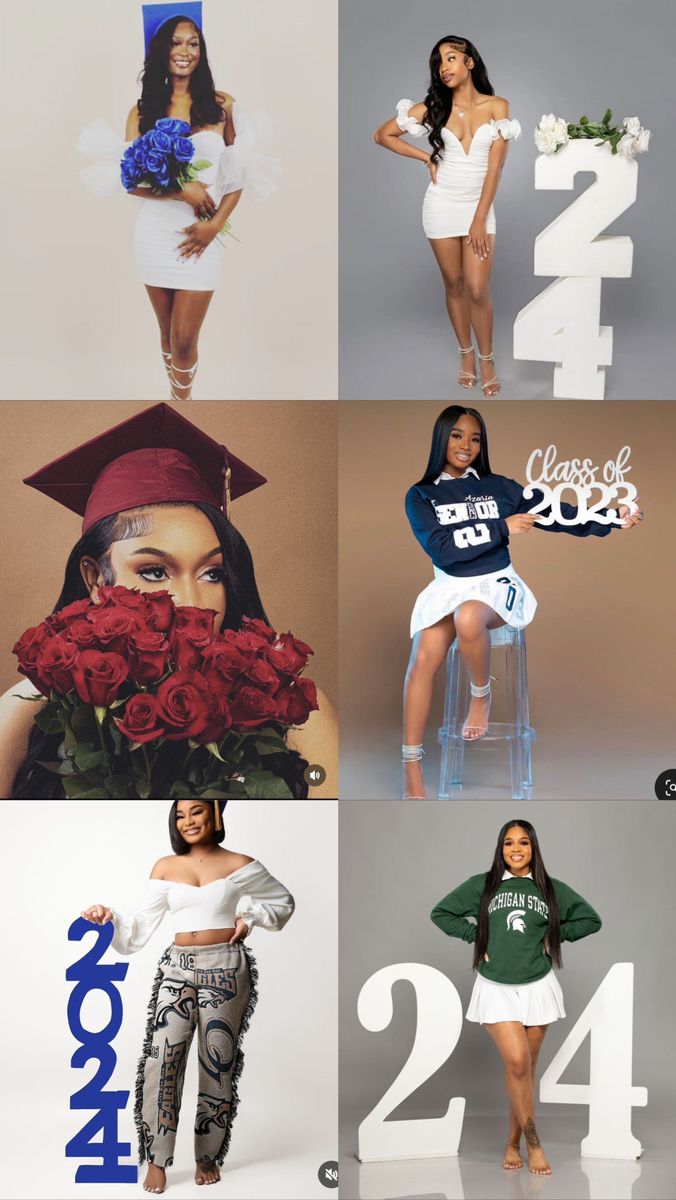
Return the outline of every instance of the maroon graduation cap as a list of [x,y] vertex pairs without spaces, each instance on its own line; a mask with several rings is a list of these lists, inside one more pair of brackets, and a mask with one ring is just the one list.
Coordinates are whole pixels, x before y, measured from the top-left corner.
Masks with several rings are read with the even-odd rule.
[[22,481],[83,517],[83,534],[102,518],[143,505],[183,501],[208,503],[228,514],[229,502],[265,484],[265,478],[165,403],[158,403],[79,446],[26,478]]

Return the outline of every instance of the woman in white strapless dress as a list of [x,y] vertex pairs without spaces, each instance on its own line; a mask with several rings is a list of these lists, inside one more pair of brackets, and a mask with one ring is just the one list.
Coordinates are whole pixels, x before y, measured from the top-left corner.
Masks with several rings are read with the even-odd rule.
[[[422,161],[431,178],[423,204],[423,227],[437,260],[444,283],[448,313],[458,341],[460,360],[459,385],[471,389],[477,382],[472,330],[476,337],[483,395],[496,396],[500,388],[493,361],[493,309],[489,290],[496,226],[493,204],[510,138],[517,139],[522,131],[518,121],[509,119],[509,103],[495,94],[478,51],[468,40],[449,35],[437,42],[430,56],[430,87],[423,103],[400,100],[396,116],[381,126],[374,135],[376,142],[399,154]],[[428,134],[431,153],[410,145],[401,136],[406,133],[418,139]]]

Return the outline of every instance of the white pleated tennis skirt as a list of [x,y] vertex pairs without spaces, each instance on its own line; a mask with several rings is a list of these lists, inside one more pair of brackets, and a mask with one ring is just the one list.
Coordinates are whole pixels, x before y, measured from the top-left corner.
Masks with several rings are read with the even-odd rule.
[[435,579],[417,596],[411,618],[410,636],[433,625],[456,610],[466,600],[478,600],[494,609],[506,624],[518,629],[523,628],[532,621],[537,607],[537,599],[510,564],[503,569],[480,575],[462,577],[449,575],[438,568],[434,567]]
[[517,1021],[526,1026],[548,1024],[565,1016],[563,993],[555,973],[552,968],[545,977],[532,983],[520,985],[504,985],[493,982],[477,973],[466,1016],[467,1020],[482,1024],[490,1024],[505,1021]]

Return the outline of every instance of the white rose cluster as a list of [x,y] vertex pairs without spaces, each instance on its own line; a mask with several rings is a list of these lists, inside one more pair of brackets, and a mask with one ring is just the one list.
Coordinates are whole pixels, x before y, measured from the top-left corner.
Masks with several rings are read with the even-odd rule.
[[569,141],[567,122],[563,119],[557,117],[552,113],[542,116],[540,121],[535,131],[535,143],[539,153],[552,154]]
[[634,158],[636,154],[646,152],[650,142],[651,131],[642,127],[638,117],[626,117],[623,122],[624,133],[617,146],[617,151],[628,158]]

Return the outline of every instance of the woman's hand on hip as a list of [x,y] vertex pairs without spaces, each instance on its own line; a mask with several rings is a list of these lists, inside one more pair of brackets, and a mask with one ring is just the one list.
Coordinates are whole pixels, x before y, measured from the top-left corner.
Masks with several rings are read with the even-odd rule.
[[488,258],[490,251],[490,246],[486,229],[486,221],[475,216],[469,230],[466,244],[472,248],[476,256],[483,260]]
[[103,905],[95,904],[88,909],[81,912],[81,917],[86,920],[94,924],[101,925],[113,921],[113,914],[110,909]]
[[246,922],[240,918],[237,918],[235,924],[235,931],[233,935],[229,940],[229,945],[244,940],[250,931]]
[[433,162],[430,157],[426,162],[426,166],[427,166],[432,184],[436,185],[437,179],[437,163]]
[[516,534],[524,534],[530,532],[537,520],[537,514],[528,513],[515,514],[505,518],[510,537]]
[[[618,506],[618,513],[622,521],[620,528],[624,530],[630,529],[635,526],[641,523],[644,518],[644,512],[638,507],[632,512],[631,506],[623,505]],[[635,505],[639,506],[639,499],[637,495]]]
[[182,230],[186,235],[185,240],[179,244],[178,249],[180,258],[200,257],[219,232],[218,222],[211,221],[204,221],[200,220]]
[[184,184],[178,198],[191,205],[197,217],[211,218],[216,210],[216,205],[205,184],[197,180],[193,180]]

